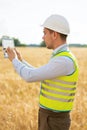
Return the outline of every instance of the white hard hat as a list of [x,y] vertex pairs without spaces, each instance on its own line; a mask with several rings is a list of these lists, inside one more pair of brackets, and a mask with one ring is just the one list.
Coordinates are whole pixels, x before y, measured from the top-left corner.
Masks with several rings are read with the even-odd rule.
[[66,35],[70,33],[70,29],[69,24],[65,17],[62,17],[64,16],[53,14],[55,15],[52,15],[46,19],[42,26],[49,29],[53,30],[62,34],[65,34]]

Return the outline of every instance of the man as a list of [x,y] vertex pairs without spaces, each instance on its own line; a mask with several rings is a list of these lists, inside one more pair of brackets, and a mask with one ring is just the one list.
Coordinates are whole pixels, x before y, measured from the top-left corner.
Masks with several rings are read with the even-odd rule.
[[78,66],[75,58],[71,52],[70,51],[67,45],[67,37],[70,31],[69,25],[68,22],[63,16],[59,15],[51,15],[51,16],[47,18],[45,22],[43,23],[44,31],[43,29],[44,34],[43,39],[45,41],[47,49],[53,49],[53,52],[50,61],[45,65],[38,68],[34,68],[34,67],[28,64],[28,65],[23,61],[19,52],[16,51],[18,50],[13,50],[10,48],[7,49],[7,51],[9,58],[12,62],[16,70],[21,77],[25,80],[29,82],[41,81],[40,98],[40,104],[38,124],[38,130],[69,130],[70,124],[70,111],[72,110],[75,93],[76,85],[76,83],[78,79]]

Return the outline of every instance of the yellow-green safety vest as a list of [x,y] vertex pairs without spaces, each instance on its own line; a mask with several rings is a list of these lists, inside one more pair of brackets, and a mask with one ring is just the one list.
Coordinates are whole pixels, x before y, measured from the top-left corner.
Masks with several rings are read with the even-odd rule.
[[57,53],[53,58],[61,56],[65,56],[71,59],[74,63],[75,70],[72,74],[63,76],[59,76],[53,79],[49,80],[45,80],[41,82],[40,98],[40,106],[50,110],[57,111],[71,111],[72,107],[73,107],[73,103],[75,95],[76,89],[76,85],[78,78],[78,67],[76,59],[70,51],[64,51]]

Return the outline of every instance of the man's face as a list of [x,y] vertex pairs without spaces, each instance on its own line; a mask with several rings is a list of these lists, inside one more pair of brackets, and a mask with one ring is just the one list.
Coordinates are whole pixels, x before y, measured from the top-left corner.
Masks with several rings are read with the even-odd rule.
[[46,28],[44,28],[43,33],[44,33],[43,37],[42,37],[45,43],[47,48],[49,49],[53,49],[53,33],[52,33]]

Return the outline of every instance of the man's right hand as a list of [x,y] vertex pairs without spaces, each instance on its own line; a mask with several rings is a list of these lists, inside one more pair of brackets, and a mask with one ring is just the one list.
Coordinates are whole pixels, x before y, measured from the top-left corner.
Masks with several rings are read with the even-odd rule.
[[22,61],[23,60],[22,56],[19,51],[15,48],[14,49],[15,51],[19,60]]

